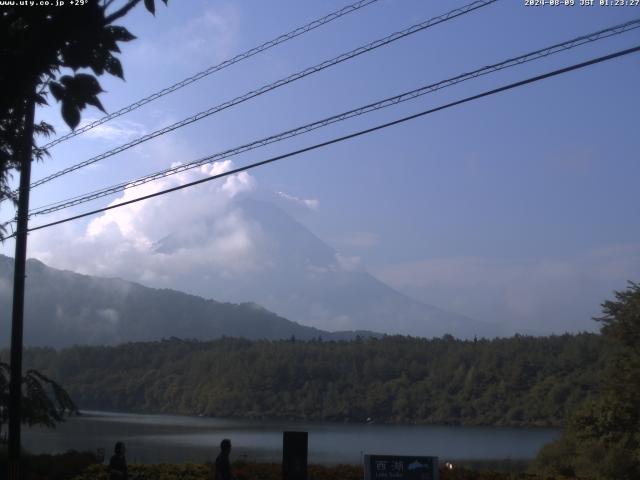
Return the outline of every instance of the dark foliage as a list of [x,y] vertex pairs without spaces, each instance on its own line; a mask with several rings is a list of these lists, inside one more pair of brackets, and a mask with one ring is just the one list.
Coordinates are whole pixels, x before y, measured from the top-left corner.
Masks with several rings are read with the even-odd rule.
[[25,361],[63,382],[81,407],[127,411],[196,414],[230,417],[273,417],[311,420],[396,422],[483,425],[560,425],[565,417],[593,394],[602,361],[600,337],[592,333],[539,338],[519,336],[507,339],[463,341],[448,337],[430,340],[396,336],[347,342],[307,341],[252,341],[228,338],[210,342],[185,341],[174,339],[157,342],[125,344],[117,347],[74,347],[58,351],[44,348],[27,350]]
[[[53,6],[4,6],[0,12],[0,117],[0,200],[16,198],[9,185],[12,170],[19,170],[19,158],[25,144],[24,137],[31,128],[26,121],[31,102],[40,105],[47,104],[48,92],[61,104],[61,113],[64,120],[73,130],[79,123],[81,111],[90,105],[104,111],[98,96],[103,90],[94,75],[111,74],[124,79],[123,68],[115,55],[120,52],[118,42],[129,41],[136,38],[123,27],[111,25],[138,4],[142,0],[129,0],[122,2],[92,0],[73,8],[57,8]],[[34,125],[34,135],[50,136],[54,132],[53,127],[44,121]],[[154,0],[145,0],[144,4],[151,13],[155,12]],[[48,152],[35,148],[33,154],[40,160]],[[62,70],[70,72],[59,78]],[[0,235],[4,232],[4,225],[0,225]],[[110,12],[109,8],[117,4],[117,8]],[[88,69],[94,74],[86,73]]]
[[[31,369],[26,372],[22,379],[22,423],[32,426],[37,425],[53,428],[57,422],[63,421],[65,414],[77,413],[77,408],[68,393],[57,383],[36,370]],[[6,363],[0,361],[0,436],[2,435],[3,427],[9,421],[9,388],[10,366]]]
[[640,284],[631,283],[626,291],[616,292],[616,301],[606,301],[603,305],[604,317],[596,319],[601,322],[605,348],[604,368],[599,378],[598,393],[570,417],[562,437],[555,442],[544,447],[538,456],[535,467],[540,471],[553,474],[575,475],[600,479],[631,480],[640,478]]
[[[98,454],[91,452],[84,452],[70,451],[65,453],[53,455],[39,454],[41,455],[34,455],[27,452],[23,453],[22,462],[22,478],[25,480],[69,480],[79,475],[90,467],[102,463],[103,459]],[[6,466],[6,450],[0,450],[0,478],[4,478],[2,468]]]

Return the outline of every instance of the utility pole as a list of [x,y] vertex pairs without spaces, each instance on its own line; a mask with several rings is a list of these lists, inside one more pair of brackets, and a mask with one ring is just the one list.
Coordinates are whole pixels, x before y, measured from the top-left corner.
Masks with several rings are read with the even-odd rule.
[[21,420],[23,329],[25,279],[30,182],[33,142],[35,107],[34,88],[29,90],[24,113],[24,126],[22,144],[18,152],[20,165],[20,180],[17,219],[17,226],[14,271],[12,319],[10,366],[9,430],[8,456],[9,480],[20,480]]

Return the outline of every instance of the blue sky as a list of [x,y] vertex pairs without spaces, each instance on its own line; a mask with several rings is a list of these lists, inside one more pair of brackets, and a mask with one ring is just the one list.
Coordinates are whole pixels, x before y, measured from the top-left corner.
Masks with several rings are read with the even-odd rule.
[[[640,56],[636,54],[447,110],[370,135],[251,171],[238,189],[281,199],[295,217],[328,244],[398,290],[426,302],[483,320],[507,322],[520,330],[544,333],[593,329],[599,303],[630,280],[640,280],[640,207],[636,197],[640,175],[638,121],[640,106]],[[522,1],[503,0],[269,93],[33,190],[32,207],[169,167],[172,162],[184,162],[520,54],[639,17],[640,7],[525,7]],[[99,79],[107,92],[100,98],[109,112],[347,4],[340,1],[192,1],[159,7],[155,19],[141,8],[122,21],[139,39],[121,47],[126,82],[106,77]],[[34,180],[134,138],[401,29],[465,4],[457,1],[383,0],[205,79],[51,150],[52,158],[34,167]],[[640,29],[447,89],[423,98],[233,158],[233,165],[241,165],[410,114],[527,77],[640,43]],[[79,247],[75,255],[65,255],[74,238],[91,235],[90,219],[30,235],[30,253],[52,265],[78,271],[127,277],[126,270],[108,269],[109,257]],[[37,112],[61,133],[67,132],[56,107]],[[207,190],[195,190],[185,201],[208,203]],[[163,232],[153,228],[143,237],[150,241]],[[113,201],[117,196],[89,204],[93,209]],[[88,109],[82,118],[98,118],[100,112]],[[13,242],[6,242],[1,251],[13,255]],[[120,244],[115,239],[109,255],[116,255]],[[144,274],[129,279],[145,282]],[[62,218],[62,214],[31,222]],[[83,212],[87,204],[69,212]]]

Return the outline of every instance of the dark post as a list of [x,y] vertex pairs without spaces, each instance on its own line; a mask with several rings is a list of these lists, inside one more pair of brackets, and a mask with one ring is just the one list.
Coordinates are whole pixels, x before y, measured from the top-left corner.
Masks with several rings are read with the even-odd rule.
[[9,480],[16,480],[20,479],[21,413],[21,391],[22,369],[24,296],[29,200],[29,194],[33,139],[35,102],[33,96],[33,91],[30,91],[26,106],[23,139],[20,151],[20,181],[17,220],[16,245],[15,253],[12,322],[11,343],[11,359],[9,413],[9,441],[8,448]]
[[308,432],[283,432],[283,452],[282,475],[283,480],[307,480],[307,463],[308,441]]

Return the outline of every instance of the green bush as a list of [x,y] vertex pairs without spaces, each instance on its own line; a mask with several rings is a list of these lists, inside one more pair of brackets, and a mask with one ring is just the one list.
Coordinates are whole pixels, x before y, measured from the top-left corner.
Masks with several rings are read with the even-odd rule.
[[[35,455],[24,452],[21,461],[22,478],[25,480],[68,480],[86,471],[89,467],[97,464],[103,460],[92,452],[84,452],[70,451],[65,453],[53,455],[43,454]],[[6,478],[7,472],[7,455],[6,448],[0,448],[0,479]]]
[[[161,464],[159,465],[131,465],[129,469],[130,479],[136,480],[211,480],[211,465],[201,465],[193,464],[177,465]],[[440,480],[569,480],[569,478],[560,476],[487,471],[464,468],[455,468],[451,470],[441,468],[440,473]],[[362,466],[344,465],[330,466],[310,465],[308,469],[308,480],[361,480],[363,476]],[[261,464],[237,463],[232,466],[234,477],[238,480],[281,480],[281,464]],[[108,480],[107,469],[105,465],[92,465],[82,474],[72,480]]]

